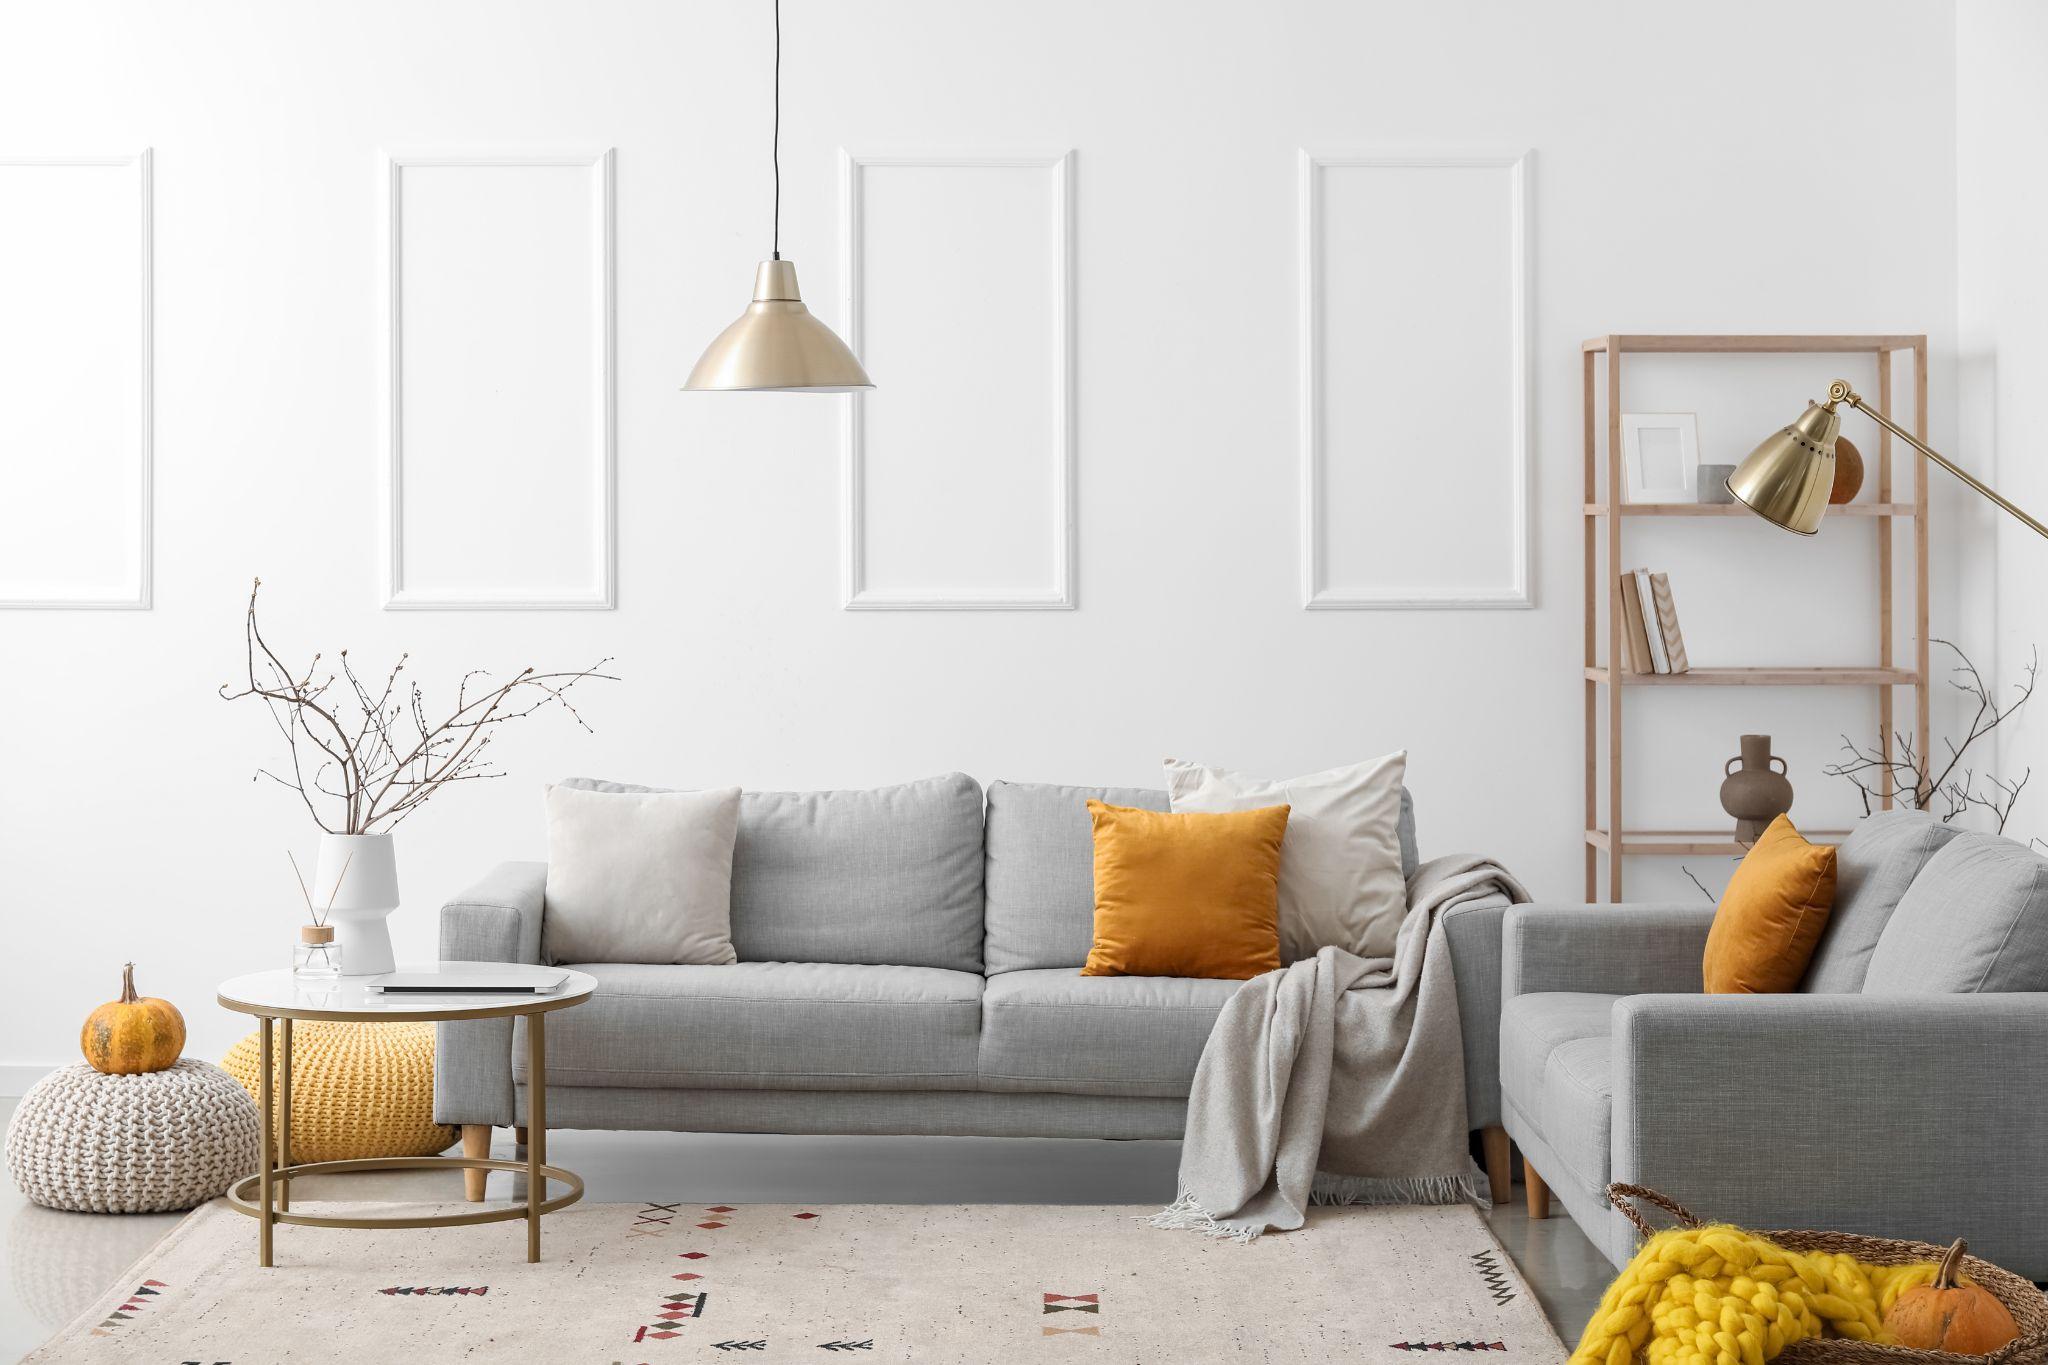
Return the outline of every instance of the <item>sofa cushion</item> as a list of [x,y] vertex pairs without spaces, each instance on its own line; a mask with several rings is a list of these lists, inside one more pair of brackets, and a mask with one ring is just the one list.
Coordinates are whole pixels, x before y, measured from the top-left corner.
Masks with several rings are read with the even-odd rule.
[[[982,967],[983,905],[983,798],[975,779],[958,773],[871,790],[796,792],[743,792],[733,856],[731,911],[733,945],[741,961],[911,965],[977,973]],[[663,789],[570,778],[561,785],[601,791],[647,792]]]
[[1271,779],[1170,758],[1165,761],[1165,778],[1174,812],[1241,811],[1282,803],[1290,807],[1278,885],[1280,947],[1286,963],[1314,956],[1323,946],[1335,946],[1362,957],[1391,957],[1408,904],[1398,831],[1406,752],[1399,752],[1315,773],[1283,779]]
[[1931,856],[1896,906],[1872,954],[1862,991],[1869,994],[2048,991],[2048,860],[2009,839],[1984,833],[1960,833]]
[[[923,967],[741,961],[728,965],[568,964],[597,978],[594,994],[584,1005],[553,1015],[546,1029],[549,1085],[622,1088],[880,1090],[974,1089],[983,979],[975,974]],[[525,1080],[523,1047],[514,1051],[516,1078]]]
[[1612,1009],[1619,996],[1588,993],[1537,993],[1512,997],[1504,1003],[1501,1018],[1501,1080],[1504,1103],[1519,1122],[1533,1124],[1545,1142],[1571,1170],[1541,1172],[1554,1184],[1568,1177],[1584,1189],[1605,1190],[1611,1162],[1612,1098],[1609,1064]]
[[996,781],[987,789],[985,969],[991,976],[1023,970],[1062,967],[1078,971],[1093,943],[1093,839],[1088,800],[1161,812],[1170,808],[1165,791],[1134,788],[1057,786]]
[[1285,804],[1249,811],[1186,813],[1155,812],[1088,802],[1093,825],[1095,902],[1093,945],[1081,973],[1091,976],[1179,976],[1244,980],[1282,967],[1277,919],[1279,870],[1290,810]]
[[705,792],[613,793],[552,786],[547,791],[548,859],[544,893],[543,960],[597,960],[622,962],[728,964],[736,960],[730,929],[731,873],[740,795],[738,787]]
[[1960,831],[1922,811],[1878,811],[1865,818],[1837,847],[1835,903],[1801,989],[1811,993],[1855,993],[1861,990],[1872,953],[1900,900],[1927,860]]
[[1703,990],[1709,994],[1774,994],[1794,991],[1805,973],[1834,903],[1837,852],[1833,846],[1810,843],[1784,814],[1777,815],[1743,858],[1721,895],[1705,945],[1702,966]]
[[989,978],[983,996],[979,1069],[984,1089],[1079,1094],[1185,1097],[1215,1017],[1242,983],[1233,980],[1171,977],[1081,977],[1070,968],[1014,971]]
[[[1162,812],[1169,809],[1168,793],[1159,789],[1063,786],[995,781],[987,790],[986,936],[981,955],[989,975],[1055,967],[1080,968],[1093,942],[1093,839],[1087,800]],[[1418,866],[1413,801],[1404,787],[1397,830],[1405,879]]]

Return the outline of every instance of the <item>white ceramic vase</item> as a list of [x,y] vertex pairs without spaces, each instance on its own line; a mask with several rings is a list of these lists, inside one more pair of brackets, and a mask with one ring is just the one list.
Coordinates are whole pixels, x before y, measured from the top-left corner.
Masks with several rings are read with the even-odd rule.
[[393,972],[396,966],[386,918],[400,905],[392,834],[353,835],[322,833],[312,889],[315,906],[331,906],[327,913],[336,930],[336,942],[341,948],[341,975],[355,977]]

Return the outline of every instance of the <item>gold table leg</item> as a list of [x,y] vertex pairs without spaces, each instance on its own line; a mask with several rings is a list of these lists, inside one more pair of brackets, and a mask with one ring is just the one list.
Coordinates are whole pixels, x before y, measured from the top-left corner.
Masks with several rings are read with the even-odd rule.
[[545,1060],[544,1055],[545,1014],[538,1013],[528,1016],[528,1097],[527,1196],[528,1262],[536,1264],[540,1259],[541,1206],[546,1200],[547,1177],[543,1172],[546,1162]]
[[[281,1172],[291,1166],[292,1071],[293,1067],[293,1022],[289,1017],[281,1020],[281,1050],[280,1073],[281,1092],[278,1145],[279,1149],[278,1164]],[[280,1211],[288,1212],[290,1207],[289,1177],[281,1175],[278,1179],[278,1206]]]
[[259,1267],[272,1267],[273,1223],[273,1183],[272,1172],[274,1129],[272,1108],[273,1098],[273,1019],[268,1016],[261,1016],[259,1026],[259,1108],[260,1112],[259,1221]]

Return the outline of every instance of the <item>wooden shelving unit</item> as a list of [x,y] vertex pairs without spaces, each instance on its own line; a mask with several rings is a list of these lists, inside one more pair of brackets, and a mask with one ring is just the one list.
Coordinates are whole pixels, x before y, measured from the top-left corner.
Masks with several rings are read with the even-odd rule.
[[[1585,804],[1585,892],[1588,903],[1600,900],[1600,870],[1605,862],[1607,901],[1623,899],[1623,857],[1646,855],[1708,856],[1743,852],[1730,831],[1631,830],[1625,820],[1622,723],[1624,697],[1637,687],[1874,687],[1877,691],[1884,754],[1891,758],[1895,736],[1894,688],[1912,687],[1916,742],[1923,744],[1929,731],[1928,481],[1926,461],[1913,458],[1911,501],[1899,501],[1893,485],[1892,437],[1879,428],[1874,460],[1875,501],[1832,507],[1827,516],[1862,519],[1877,528],[1879,596],[1876,666],[1696,668],[1685,674],[1645,675],[1626,671],[1619,583],[1623,521],[1641,518],[1748,518],[1751,514],[1739,505],[1625,504],[1621,471],[1622,357],[1627,354],[1831,353],[1872,355],[1878,358],[1877,406],[1892,411],[1895,354],[1912,352],[1913,434],[1927,439],[1928,355],[1924,335],[1650,335],[1610,334],[1583,343],[1584,487],[1583,491]],[[1910,667],[1896,661],[1894,523],[1904,520],[1912,527],[1913,658]],[[1596,380],[1605,364],[1605,467],[1599,458],[1602,417]],[[1603,786],[1611,822],[1620,827],[1619,839],[1600,819]],[[1840,837],[1840,831],[1809,831],[1816,838]],[[1879,793],[1888,808],[1892,794],[1887,788]]]

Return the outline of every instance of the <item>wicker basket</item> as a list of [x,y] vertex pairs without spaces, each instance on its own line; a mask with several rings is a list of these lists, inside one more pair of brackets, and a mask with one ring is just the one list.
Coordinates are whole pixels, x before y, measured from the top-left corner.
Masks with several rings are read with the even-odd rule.
[[[1982,1259],[1966,1255],[1960,1264],[1970,1279],[1996,1296],[2010,1312],[2022,1335],[1987,1355],[1966,1355],[1838,1338],[1811,1339],[1791,1344],[1775,1358],[1779,1365],[2048,1365],[2048,1299],[2032,1282]],[[1790,1250],[1801,1252],[1844,1253],[1872,1265],[1899,1265],[1941,1261],[1948,1248],[1919,1242],[1826,1231],[1759,1229],[1756,1234]],[[1615,1182],[1606,1191],[1610,1203],[1646,1237],[1656,1233],[1636,1204],[1648,1204],[1668,1212],[1683,1228],[1703,1227],[1704,1221],[1673,1199],[1647,1187]]]

